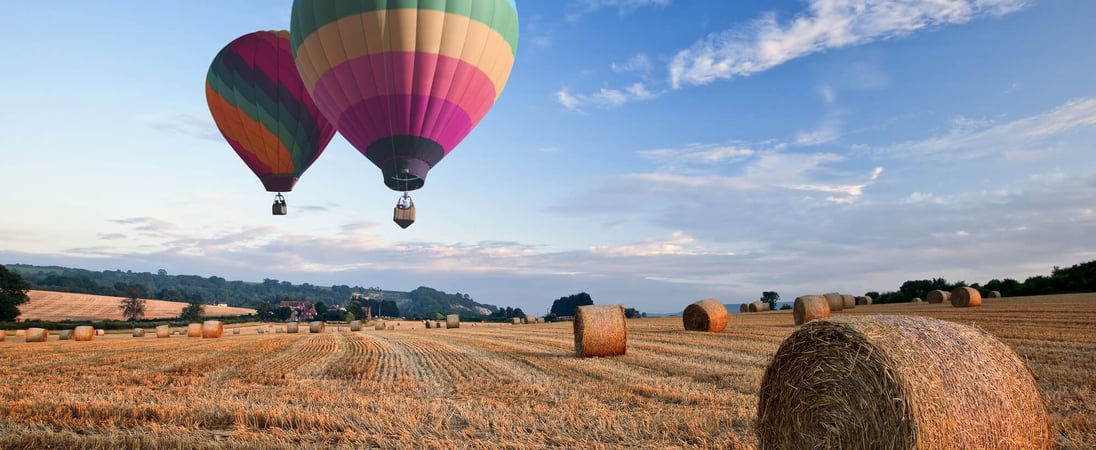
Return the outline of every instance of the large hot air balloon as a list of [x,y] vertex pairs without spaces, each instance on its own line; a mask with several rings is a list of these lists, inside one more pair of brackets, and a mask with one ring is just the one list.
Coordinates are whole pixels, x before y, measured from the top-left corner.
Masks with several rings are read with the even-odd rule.
[[507,81],[515,59],[518,37],[518,20],[514,0],[294,0],[291,18],[291,40],[296,64],[305,85],[323,114],[355,148],[381,169],[385,185],[404,194],[396,206],[396,222],[405,228],[414,221],[414,207],[406,192],[423,187],[428,171],[457,146],[495,103]]
[[206,81],[206,97],[213,118],[225,139],[261,181],[267,191],[277,193],[272,211],[276,215],[286,215],[286,204],[281,193],[291,191],[299,178],[320,155],[335,133],[335,129],[320,112],[305,88],[293,61],[288,31],[256,31],[235,39],[218,53],[210,66]]

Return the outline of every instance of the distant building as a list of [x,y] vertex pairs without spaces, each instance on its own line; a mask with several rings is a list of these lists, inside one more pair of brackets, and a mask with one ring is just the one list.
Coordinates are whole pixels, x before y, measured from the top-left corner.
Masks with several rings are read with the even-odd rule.
[[279,302],[278,307],[289,307],[292,311],[290,318],[290,321],[306,321],[315,318],[317,315],[314,305],[306,301],[291,301],[288,300]]

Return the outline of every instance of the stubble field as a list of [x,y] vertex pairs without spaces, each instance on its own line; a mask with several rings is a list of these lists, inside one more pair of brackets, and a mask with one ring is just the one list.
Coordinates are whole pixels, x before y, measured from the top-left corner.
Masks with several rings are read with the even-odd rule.
[[[733,314],[726,332],[711,334],[683,331],[680,318],[630,320],[627,356],[596,359],[574,358],[571,323],[524,325],[463,325],[458,329],[412,329],[408,324],[395,331],[338,332],[333,325],[324,334],[258,334],[254,325],[219,339],[134,337],[112,333],[89,342],[58,341],[55,334],[45,343],[25,343],[12,332],[0,346],[0,448],[80,447],[85,448],[366,448],[757,448],[752,428],[763,370],[782,340],[794,330],[790,311]],[[983,328],[1010,345],[1031,366],[1047,402],[1058,448],[1096,449],[1096,294],[987,300],[981,308],[960,309],[945,305],[914,304],[861,306],[838,314],[909,314],[935,317]]]

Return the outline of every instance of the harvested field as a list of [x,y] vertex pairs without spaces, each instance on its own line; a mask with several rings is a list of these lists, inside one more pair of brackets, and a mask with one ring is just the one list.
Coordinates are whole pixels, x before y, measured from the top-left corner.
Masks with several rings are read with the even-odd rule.
[[[122,297],[101,296],[97,295],[32,290],[27,293],[31,301],[19,306],[22,320],[40,320],[57,321],[67,319],[81,321],[114,320],[125,320],[119,307]],[[172,318],[178,317],[187,303],[156,300],[146,300],[144,318],[149,319]],[[246,315],[255,313],[255,309],[206,305],[204,311],[207,317]]]
[[[406,325],[394,330],[305,334],[257,334],[249,324],[239,336],[226,333],[222,339],[134,339],[127,334],[110,333],[91,342],[59,341],[53,332],[45,343],[29,343],[9,332],[0,349],[0,448],[132,448],[173,447],[198,448],[365,448],[758,448],[753,428],[763,371],[783,339],[796,330],[789,310],[752,314],[732,314],[724,333],[686,333],[679,317],[628,320],[628,355],[609,358],[575,358],[571,323],[553,323],[532,327],[484,324],[439,332]],[[865,305],[832,315],[904,314],[933,317],[982,328],[1007,344],[1029,365],[1046,400],[1056,447],[1070,449],[1096,449],[1096,301],[1096,294],[997,299],[974,309],[929,304]]]

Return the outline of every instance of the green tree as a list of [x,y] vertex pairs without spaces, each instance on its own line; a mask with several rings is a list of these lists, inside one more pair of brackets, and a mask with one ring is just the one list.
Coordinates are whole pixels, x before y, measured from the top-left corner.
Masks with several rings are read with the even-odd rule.
[[184,307],[180,315],[181,320],[193,322],[201,320],[204,315],[204,306],[201,300],[191,300],[186,307]]
[[281,321],[285,321],[289,320],[292,315],[293,311],[292,307],[284,306],[280,306],[275,308],[274,312],[277,319]]
[[594,303],[590,295],[584,292],[579,292],[581,293],[565,297],[562,297],[554,301],[550,311],[558,316],[574,316],[578,306],[593,305]]
[[256,311],[256,315],[258,319],[262,322],[272,321],[276,316],[274,310],[272,306],[269,301],[264,301],[257,306]]
[[780,300],[780,296],[777,292],[771,291],[764,291],[760,300],[761,301],[769,304],[770,310],[773,311],[777,310],[776,303]]
[[125,295],[119,307],[122,311],[123,316],[128,320],[132,321],[144,318],[146,301],[143,297],[147,296],[144,286],[136,284],[130,284],[125,287]]
[[4,266],[0,264],[0,321],[8,321],[15,320],[20,314],[18,306],[29,301],[29,298],[26,293],[32,286],[23,277],[16,273],[10,271]]

